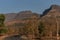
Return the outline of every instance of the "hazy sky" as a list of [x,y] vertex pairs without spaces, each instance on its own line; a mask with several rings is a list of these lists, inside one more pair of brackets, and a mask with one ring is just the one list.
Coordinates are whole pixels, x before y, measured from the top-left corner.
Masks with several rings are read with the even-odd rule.
[[60,5],[60,0],[0,0],[0,13],[4,13],[17,12],[26,10],[30,10],[34,12],[41,13],[46,9],[48,8],[53,4],[55,4]]

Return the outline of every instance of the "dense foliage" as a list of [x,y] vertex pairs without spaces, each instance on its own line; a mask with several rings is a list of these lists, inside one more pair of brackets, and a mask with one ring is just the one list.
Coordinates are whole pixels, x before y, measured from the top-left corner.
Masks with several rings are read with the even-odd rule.
[[0,35],[2,35],[6,33],[7,32],[6,28],[4,24],[5,16],[2,14],[0,14]]
[[43,33],[44,29],[44,26],[42,22],[41,21],[38,27],[39,32],[40,34]]

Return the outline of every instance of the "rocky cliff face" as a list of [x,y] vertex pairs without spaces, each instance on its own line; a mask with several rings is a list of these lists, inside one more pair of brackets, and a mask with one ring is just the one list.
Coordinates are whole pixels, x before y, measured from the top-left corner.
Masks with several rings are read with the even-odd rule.
[[56,15],[60,15],[60,6],[58,5],[51,5],[50,8],[49,8],[44,11],[42,16],[49,15],[53,15],[51,16]]
[[[43,13],[42,18],[41,16],[41,20],[44,24],[45,28],[46,31],[44,31],[48,34],[44,34],[48,36],[54,35],[52,36],[56,36],[57,32],[57,25],[60,29],[60,6],[56,5],[52,5],[49,9],[46,9]],[[59,31],[59,30],[58,29],[58,31]],[[59,33],[59,35],[60,35],[60,34]]]

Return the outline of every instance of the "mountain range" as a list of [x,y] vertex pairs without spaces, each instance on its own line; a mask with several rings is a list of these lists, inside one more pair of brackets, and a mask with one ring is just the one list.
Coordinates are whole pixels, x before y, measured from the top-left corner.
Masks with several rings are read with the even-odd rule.
[[[5,22],[4,22],[7,27],[9,32],[8,31],[9,36],[11,34],[17,34],[28,35],[34,35],[34,37],[43,36],[49,36],[49,37],[53,36],[57,36],[56,33],[57,35],[57,30],[60,36],[60,30],[59,32],[60,28],[60,6],[58,5],[51,5],[50,8],[46,9],[42,14],[34,13],[31,11],[23,11],[16,13],[12,13],[4,14],[6,19],[5,18]],[[42,22],[44,26],[42,35],[41,33],[39,33],[38,27],[39,25],[42,26],[38,23]],[[59,29],[58,31],[57,29],[57,25],[59,28]],[[45,38],[40,38],[43,40],[45,40]],[[32,36],[28,36],[30,37]],[[32,40],[32,39],[31,38],[31,40]]]

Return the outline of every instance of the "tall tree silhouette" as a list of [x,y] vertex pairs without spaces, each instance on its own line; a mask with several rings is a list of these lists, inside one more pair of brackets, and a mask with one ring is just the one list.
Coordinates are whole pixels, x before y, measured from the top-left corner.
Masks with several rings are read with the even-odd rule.
[[5,16],[2,14],[0,14],[0,36],[6,33],[7,32],[6,28],[4,24]]

